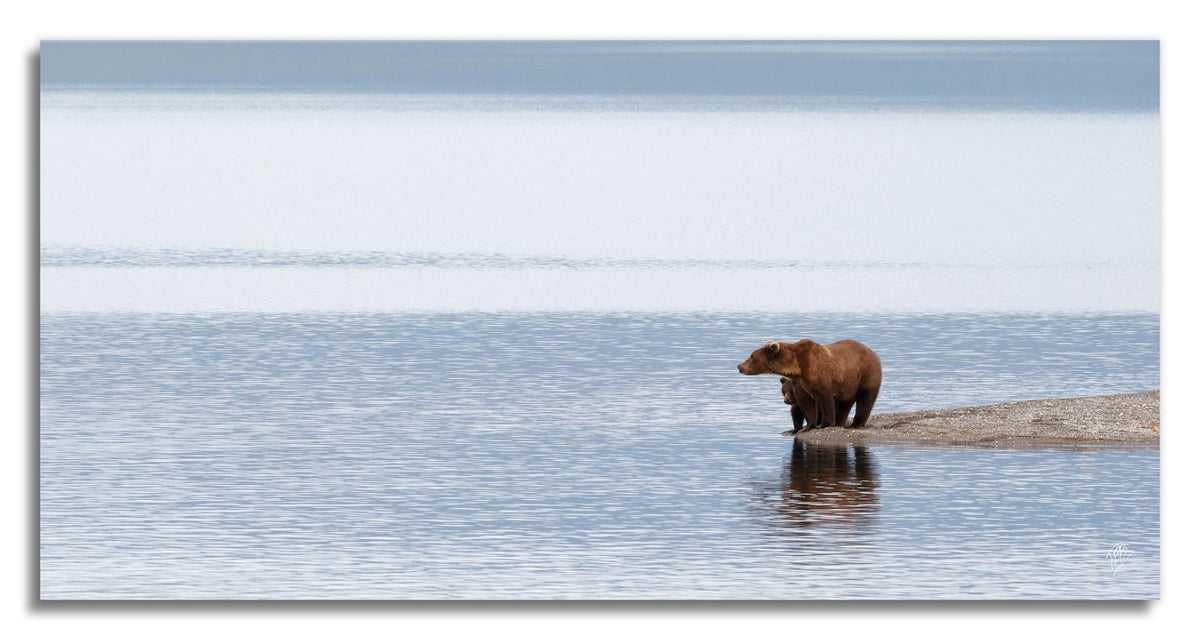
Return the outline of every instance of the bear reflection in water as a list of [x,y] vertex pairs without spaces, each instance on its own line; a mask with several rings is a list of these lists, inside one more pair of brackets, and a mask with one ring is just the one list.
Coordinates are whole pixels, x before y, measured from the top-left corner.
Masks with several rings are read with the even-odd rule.
[[779,523],[790,527],[837,526],[856,528],[863,523],[864,518],[877,512],[879,508],[877,492],[878,476],[871,456],[865,446],[819,445],[797,441],[793,445],[791,461],[784,466],[780,500],[776,508],[782,519]]

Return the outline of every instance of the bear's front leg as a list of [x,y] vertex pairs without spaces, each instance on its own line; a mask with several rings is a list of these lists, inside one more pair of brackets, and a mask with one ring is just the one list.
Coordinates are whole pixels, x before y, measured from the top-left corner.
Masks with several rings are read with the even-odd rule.
[[[812,417],[818,415],[817,405],[814,399],[801,393],[796,399],[797,403],[794,407],[800,407],[800,415],[807,419],[807,424],[801,427],[797,427],[797,432],[805,432],[815,427],[818,421]],[[793,422],[796,423],[796,413],[793,411]]]
[[791,405],[791,416],[794,428],[793,433],[799,433],[805,431],[805,425],[806,417],[802,408],[798,405]]
[[822,394],[815,399],[817,406],[816,414],[818,417],[818,428],[825,428],[831,426],[835,415],[835,402],[832,392]]

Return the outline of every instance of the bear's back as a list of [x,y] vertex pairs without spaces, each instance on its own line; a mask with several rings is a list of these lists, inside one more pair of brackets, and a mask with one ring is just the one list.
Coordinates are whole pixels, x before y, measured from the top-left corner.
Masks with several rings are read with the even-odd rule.
[[846,381],[859,387],[878,387],[882,381],[882,365],[879,356],[871,349],[864,344],[855,340],[847,339],[826,345],[845,373],[853,375],[859,380],[851,381]]

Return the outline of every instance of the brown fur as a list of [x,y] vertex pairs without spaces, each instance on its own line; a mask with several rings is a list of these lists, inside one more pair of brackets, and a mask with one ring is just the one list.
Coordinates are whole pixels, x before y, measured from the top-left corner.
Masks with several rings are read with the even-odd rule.
[[752,353],[738,368],[739,372],[746,375],[775,374],[785,376],[792,381],[793,400],[806,416],[816,416],[820,427],[845,425],[851,407],[857,407],[852,426],[859,427],[866,424],[882,383],[882,366],[877,354],[861,343],[853,340],[844,340],[823,346],[808,339],[793,343],[770,342]]
[[780,377],[781,389],[785,404],[790,405],[796,405],[793,385],[790,379],[786,377]]
[[809,428],[816,423],[814,420],[809,420],[803,410],[797,403],[795,397],[794,386],[790,378],[784,377],[780,377],[781,389],[785,404],[791,407],[790,411],[794,429],[792,433],[797,433],[806,431],[805,424],[809,424]]

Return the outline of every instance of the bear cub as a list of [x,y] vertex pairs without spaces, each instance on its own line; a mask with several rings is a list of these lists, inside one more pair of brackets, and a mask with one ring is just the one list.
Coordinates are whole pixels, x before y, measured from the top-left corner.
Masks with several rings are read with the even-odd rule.
[[792,381],[786,377],[780,378],[782,392],[784,403],[790,406],[791,417],[794,429],[790,432],[785,432],[785,434],[791,434],[798,433],[808,430],[804,428],[806,422],[816,424],[815,422],[808,420],[801,406],[796,402],[794,389]]

